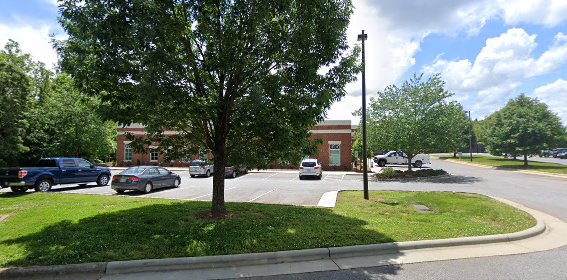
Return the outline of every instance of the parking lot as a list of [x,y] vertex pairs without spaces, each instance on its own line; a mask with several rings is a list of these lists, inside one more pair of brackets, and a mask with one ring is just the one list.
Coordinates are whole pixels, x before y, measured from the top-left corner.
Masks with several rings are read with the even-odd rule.
[[[324,172],[322,180],[314,179],[299,180],[297,171],[260,171],[225,180],[225,201],[230,202],[248,202],[282,204],[312,206],[317,205],[323,193],[348,188],[359,188],[363,175],[344,172]],[[176,199],[189,200],[210,201],[212,194],[212,177],[206,178],[202,177],[190,178],[188,171],[176,171],[181,177],[181,184],[179,188],[165,188],[155,190],[148,194],[134,191],[128,191],[123,194],[117,194],[108,186],[99,187],[92,183],[86,186],[70,185],[54,186],[51,191],[55,193],[70,193],[140,197]],[[121,170],[112,170],[113,175],[119,173]],[[2,193],[10,190],[3,189]]]

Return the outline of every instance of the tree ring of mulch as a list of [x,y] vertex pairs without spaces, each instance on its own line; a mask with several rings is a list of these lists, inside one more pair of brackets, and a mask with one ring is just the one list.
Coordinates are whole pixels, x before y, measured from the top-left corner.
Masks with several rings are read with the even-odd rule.
[[1,214],[0,217],[0,222],[3,222],[9,218],[9,217],[13,215],[14,214]]

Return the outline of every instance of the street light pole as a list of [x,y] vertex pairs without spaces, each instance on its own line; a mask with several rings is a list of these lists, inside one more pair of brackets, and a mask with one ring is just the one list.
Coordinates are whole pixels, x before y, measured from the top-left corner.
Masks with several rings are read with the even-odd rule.
[[363,29],[361,34],[358,35],[358,41],[362,41],[362,115],[363,137],[363,181],[364,195],[364,199],[368,200],[369,198],[368,188],[367,159],[367,145],[366,138],[367,134],[366,127],[366,95],[365,90],[366,92],[365,79],[365,41],[367,38],[367,33],[366,35]]
[[471,163],[473,161],[472,154],[472,123],[471,116],[471,112],[469,109],[468,113],[469,121],[469,147],[470,159]]

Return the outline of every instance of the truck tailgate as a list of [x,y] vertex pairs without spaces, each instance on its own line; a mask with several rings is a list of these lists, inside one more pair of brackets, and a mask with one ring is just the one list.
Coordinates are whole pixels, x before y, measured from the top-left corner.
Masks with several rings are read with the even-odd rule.
[[12,183],[19,182],[21,181],[19,177],[18,178],[19,171],[22,169],[18,168],[0,168],[0,186],[5,186],[7,182],[8,183]]

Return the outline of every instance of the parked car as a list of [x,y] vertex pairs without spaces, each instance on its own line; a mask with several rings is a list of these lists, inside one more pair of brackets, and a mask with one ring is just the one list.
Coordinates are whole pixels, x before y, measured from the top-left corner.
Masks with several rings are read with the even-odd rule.
[[36,191],[46,192],[50,191],[53,185],[64,184],[84,184],[92,182],[96,182],[98,186],[104,186],[108,185],[111,175],[109,168],[105,167],[96,166],[87,160],[79,158],[45,158],[38,161],[35,167],[30,167],[0,168],[0,188],[10,187],[13,192],[23,193],[32,188]]
[[552,151],[548,150],[542,150],[539,152],[539,156],[542,157],[548,157],[552,155]]
[[201,160],[194,160],[190,162],[189,172],[191,177],[201,176],[210,177],[210,176],[214,171],[214,165],[211,163],[207,161]]
[[552,150],[552,156],[555,158],[557,158],[559,153],[566,152],[567,152],[567,148],[556,148]]
[[316,177],[320,180],[322,177],[322,164],[317,161],[319,160],[315,159],[304,159],[301,163],[299,169],[299,179],[302,180],[306,177],[310,176],[311,177]]
[[565,151],[558,153],[556,156],[556,158],[566,159],[567,157],[567,151]]
[[[388,164],[407,165],[407,157],[405,153],[401,151],[391,151],[383,155],[379,155],[374,157],[374,161],[378,166],[383,167]],[[412,164],[414,167],[421,168],[423,164],[431,164],[429,155],[419,154],[412,158]]]
[[246,174],[248,173],[248,169],[245,167],[237,167],[229,163],[228,162],[225,166],[225,177],[230,178],[235,178],[239,175],[237,174]]
[[123,193],[127,190],[135,190],[148,193],[155,189],[167,187],[179,187],[181,180],[180,176],[162,167],[150,166],[137,166],[135,167],[131,167],[113,176],[111,186],[110,187],[118,193]]

